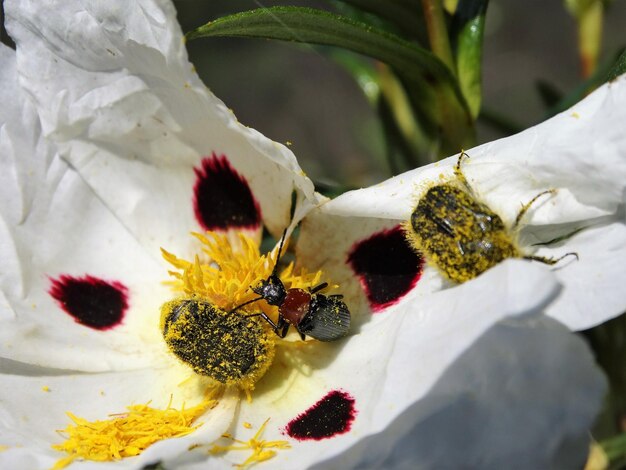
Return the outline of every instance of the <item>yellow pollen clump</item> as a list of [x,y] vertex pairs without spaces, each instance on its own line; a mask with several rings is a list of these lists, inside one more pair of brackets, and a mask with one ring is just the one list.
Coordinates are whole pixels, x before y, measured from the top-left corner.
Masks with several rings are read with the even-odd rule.
[[[162,248],[162,254],[165,260],[175,267],[177,271],[168,271],[173,279],[169,282],[177,293],[209,300],[215,305],[227,311],[257,296],[249,289],[270,276],[278,254],[276,249],[267,255],[261,255],[256,241],[243,233],[238,233],[239,241],[239,249],[234,249],[226,235],[208,231],[207,234],[192,233],[202,244],[203,257],[196,256],[193,262],[179,258]],[[292,262],[278,274],[280,278],[287,288],[298,288],[307,289],[321,283],[322,271],[310,273],[303,269],[296,273]],[[259,302],[243,308],[244,311],[264,311],[269,314],[276,311],[265,302]]]
[[[291,448],[290,444],[286,440],[269,441],[261,440],[260,438],[269,420],[269,417],[259,429],[252,438],[247,441],[235,439],[230,434],[224,434],[222,437],[233,440],[237,444],[225,446],[215,445],[208,451],[212,454],[217,454],[230,451],[247,450],[252,450],[252,454],[242,463],[234,466],[243,469],[254,464],[269,460],[277,454],[276,450],[269,449],[287,449]],[[244,427],[248,428],[247,423],[244,423]]]
[[57,461],[52,470],[63,469],[77,459],[97,461],[113,461],[138,455],[157,441],[187,435],[196,429],[200,424],[195,424],[195,420],[217,404],[217,394],[211,393],[199,404],[188,409],[176,409],[171,406],[171,400],[166,409],[162,410],[150,407],[149,403],[129,406],[126,413],[114,415],[108,420],[88,421],[69,412],[67,414],[73,422],[60,432],[68,435],[64,443],[52,445],[53,449],[67,453],[67,456]]

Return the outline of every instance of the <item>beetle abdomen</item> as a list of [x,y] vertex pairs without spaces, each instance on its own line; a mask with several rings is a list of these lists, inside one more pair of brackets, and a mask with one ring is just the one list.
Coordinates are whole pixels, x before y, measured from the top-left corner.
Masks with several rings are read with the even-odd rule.
[[320,341],[331,341],[336,340],[346,335],[350,327],[350,321],[351,317],[348,308],[344,302],[340,300],[340,296],[328,296],[320,294],[312,295],[312,297],[308,314],[304,316],[297,326],[297,330],[301,333],[309,336]]

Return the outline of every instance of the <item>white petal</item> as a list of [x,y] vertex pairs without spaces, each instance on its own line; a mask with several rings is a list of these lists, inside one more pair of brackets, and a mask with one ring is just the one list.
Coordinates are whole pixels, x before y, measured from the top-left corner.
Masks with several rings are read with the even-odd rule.
[[[183,379],[169,371],[151,369],[115,373],[66,376],[51,376],[1,375],[3,386],[0,392],[0,441],[10,449],[0,453],[0,468],[37,470],[49,468],[66,454],[51,449],[52,444],[62,443],[63,439],[56,431],[64,428],[71,423],[65,412],[90,420],[107,420],[110,414],[124,412],[129,405],[151,402],[150,406],[161,409],[166,408],[171,396],[173,406],[179,408],[184,401],[188,407],[201,401],[203,391],[196,385],[176,385]],[[156,442],[137,458],[128,458],[118,462],[103,463],[85,462],[72,464],[72,468],[113,468],[138,469],[161,460],[167,462],[183,455],[188,459],[205,459],[204,455],[189,455],[188,449],[191,445],[215,441],[227,429],[237,408],[238,399],[231,393],[226,393],[220,400],[217,406],[204,414],[200,419],[203,424],[198,430],[184,437]]]
[[614,316],[624,312],[626,305],[626,293],[624,289],[624,266],[626,266],[626,226],[620,222],[609,225],[585,230],[568,241],[565,249],[561,248],[563,252],[571,250],[578,253],[581,262],[571,260],[554,271],[564,288],[562,292],[555,301],[547,307],[546,312],[573,330],[581,330],[590,328]]
[[[600,405],[605,383],[585,344],[565,328],[541,315],[541,307],[559,291],[554,276],[532,264],[511,260],[467,284],[425,297],[413,293],[381,314],[373,316],[343,343],[323,344],[313,342],[305,347],[291,349],[279,354],[267,376],[258,383],[253,403],[243,405],[231,433],[241,440],[251,439],[254,430],[244,430],[243,421],[257,427],[269,417],[270,422],[262,438],[266,440],[288,439],[294,448],[290,451],[281,451],[271,463],[277,468],[412,468],[407,462],[442,468],[454,468],[462,464],[464,458],[475,466],[495,468],[509,457],[523,457],[539,469],[555,462],[581,464],[585,457],[587,432]],[[349,432],[329,439],[297,442],[285,435],[285,426],[332,390],[342,390],[354,397],[357,414]],[[241,463],[248,454],[232,452],[225,456],[228,462]],[[516,280],[520,273],[533,281],[521,283]],[[572,454],[571,442],[579,445]],[[409,440],[417,437],[421,439],[410,445]]]
[[[479,198],[511,225],[523,204],[546,189],[558,189],[554,196],[547,195],[532,206],[523,221],[520,241],[530,255],[534,244],[570,234],[579,228],[584,230],[569,239],[540,249],[537,254],[549,257],[558,257],[568,252],[578,252],[580,260],[576,262],[563,261],[554,270],[565,287],[559,299],[546,310],[548,314],[576,330],[589,328],[621,314],[626,307],[626,291],[618,287],[624,283],[624,270],[619,268],[626,257],[623,208],[626,185],[626,136],[618,123],[626,120],[626,75],[605,85],[571,109],[545,122],[514,136],[489,143],[468,151],[471,158],[464,161],[462,170]],[[409,219],[419,196],[427,186],[450,177],[459,157],[454,156],[435,164],[405,173],[370,188],[349,192],[322,206],[320,213],[330,217],[337,224],[337,216],[349,218],[347,224],[360,227],[351,239],[356,241],[365,227],[382,223],[380,219],[389,219],[389,224],[398,223]],[[322,217],[313,216],[316,226],[326,223]],[[330,260],[342,260],[332,255]]]
[[240,124],[232,114],[201,82],[188,61],[183,39],[172,5],[165,1],[146,1],[115,5],[101,2],[59,2],[6,2],[7,25],[18,46],[18,68],[23,86],[35,97],[45,132],[57,140],[62,154],[141,242],[156,249],[165,243],[179,251],[189,245],[188,231],[200,229],[193,212],[194,167],[199,167],[202,157],[224,154],[239,173],[245,177],[261,207],[264,222],[277,234],[287,225],[292,191],[298,191],[302,213],[317,201],[312,184],[303,174],[291,152],[283,146]]
[[[171,295],[161,283],[166,272],[163,263],[154,262],[159,253],[148,254],[109,211],[80,177],[64,163],[42,137],[36,113],[17,88],[13,53],[2,46],[0,84],[4,94],[0,138],[0,145],[5,151],[2,155],[2,173],[12,175],[13,183],[0,186],[0,255],[5,269],[0,273],[0,322],[0,356],[47,366],[90,371],[140,367],[158,362],[164,349],[158,330],[159,305]],[[58,305],[49,293],[52,279],[64,274],[79,277],[86,275],[120,282],[128,288],[129,308],[122,325],[110,332],[97,331],[79,324]]]
[[[342,454],[319,463],[311,468],[407,469],[412,468],[581,468],[585,463],[589,439],[587,431],[599,408],[605,386],[602,375],[594,365],[593,358],[583,341],[552,320],[518,321],[503,321],[491,328],[450,367],[425,396],[396,417],[382,432],[368,436]],[[388,375],[411,374],[416,362],[421,363],[421,356],[404,357],[388,369]],[[395,400],[395,383],[383,394],[392,404]],[[438,348],[449,346],[447,341]]]

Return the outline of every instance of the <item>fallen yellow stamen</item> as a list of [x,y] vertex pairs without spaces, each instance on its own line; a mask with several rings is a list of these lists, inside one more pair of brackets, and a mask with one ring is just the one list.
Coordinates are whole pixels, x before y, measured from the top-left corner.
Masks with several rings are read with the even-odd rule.
[[270,449],[287,449],[291,448],[290,444],[286,440],[269,441],[261,440],[260,438],[269,420],[269,417],[250,440],[246,441],[235,439],[230,434],[225,434],[221,437],[231,439],[239,445],[231,445],[225,446],[215,445],[208,451],[213,455],[229,451],[252,450],[252,453],[243,463],[234,465],[238,468],[246,468],[255,464],[271,459],[277,454],[276,450],[267,450]]
[[88,421],[69,412],[67,414],[73,422],[60,432],[66,434],[68,438],[62,443],[51,446],[56,450],[65,452],[69,455],[57,461],[52,470],[62,469],[77,459],[83,459],[97,461],[111,461],[138,455],[157,441],[187,435],[199,427],[200,423],[194,423],[197,418],[217,404],[216,394],[212,393],[199,404],[191,408],[178,410],[171,406],[171,399],[166,409],[162,410],[150,407],[149,403],[128,406],[128,412],[114,415],[108,420]]

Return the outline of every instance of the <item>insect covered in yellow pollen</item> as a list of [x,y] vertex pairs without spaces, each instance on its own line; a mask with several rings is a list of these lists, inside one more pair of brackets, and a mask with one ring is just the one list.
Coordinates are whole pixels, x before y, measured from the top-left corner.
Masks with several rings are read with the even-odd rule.
[[264,375],[274,356],[274,342],[256,318],[221,309],[206,300],[192,299],[176,299],[166,303],[162,306],[161,331],[168,347],[181,361],[189,366],[198,374],[207,376],[225,385],[238,385],[248,389],[253,388],[255,382]]
[[420,253],[449,280],[460,283],[470,280],[507,258],[520,258],[537,261],[550,265],[554,265],[567,256],[579,256],[575,253],[568,253],[558,258],[550,258],[525,254],[518,244],[517,237],[520,222],[531,206],[542,196],[556,193],[554,189],[543,191],[523,205],[511,227],[507,227],[499,216],[485,204],[477,200],[475,194],[460,167],[464,157],[470,157],[465,152],[461,152],[454,169],[454,178],[447,182],[430,187],[418,201],[409,221],[403,225],[409,242]]
[[[272,274],[278,254],[261,255],[257,244],[249,237],[240,233],[234,248],[226,235],[211,233],[204,235],[193,233],[201,243],[206,261],[201,262],[198,255],[193,262],[180,259],[162,249],[164,258],[179,271],[169,271],[174,279],[172,283],[175,290],[183,295],[162,305],[160,327],[170,352],[195,372],[226,385],[236,385],[248,393],[266,372],[273,361],[276,336],[267,322],[258,314],[261,309],[263,316],[277,318],[276,306],[268,305],[249,305],[254,292],[249,288],[258,284]],[[322,272],[310,273],[303,270],[294,275],[294,266],[291,262],[280,274],[281,281],[292,287],[306,289],[319,283]]]

